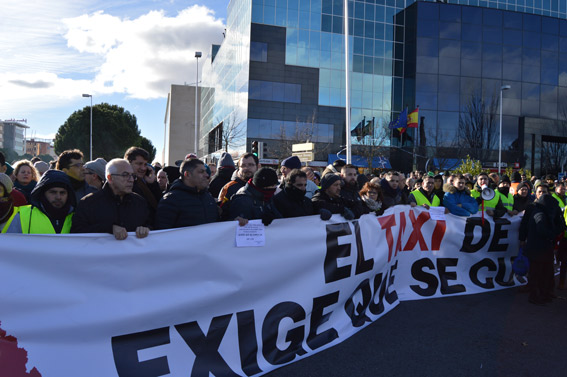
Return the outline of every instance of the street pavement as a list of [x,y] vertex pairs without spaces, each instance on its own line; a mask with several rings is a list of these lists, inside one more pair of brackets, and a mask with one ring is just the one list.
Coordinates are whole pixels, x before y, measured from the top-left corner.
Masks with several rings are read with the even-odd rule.
[[[515,287],[481,294],[402,302],[394,309],[355,335],[336,346],[267,374],[268,377],[399,376],[503,376],[567,377],[567,299],[556,299],[545,307],[528,304],[527,293],[521,293]],[[567,291],[556,291],[560,295],[567,296]]]

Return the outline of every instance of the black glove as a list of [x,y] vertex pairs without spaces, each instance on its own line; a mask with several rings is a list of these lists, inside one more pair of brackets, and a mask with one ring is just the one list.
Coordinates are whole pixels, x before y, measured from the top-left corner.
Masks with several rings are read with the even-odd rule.
[[266,213],[262,215],[262,223],[266,226],[270,225],[274,219],[275,218],[273,214],[271,213]]
[[345,207],[343,211],[342,216],[347,220],[353,220],[355,217],[354,213],[349,209]]
[[320,209],[320,216],[321,220],[327,221],[328,220],[331,218],[332,214],[329,210],[325,209]]

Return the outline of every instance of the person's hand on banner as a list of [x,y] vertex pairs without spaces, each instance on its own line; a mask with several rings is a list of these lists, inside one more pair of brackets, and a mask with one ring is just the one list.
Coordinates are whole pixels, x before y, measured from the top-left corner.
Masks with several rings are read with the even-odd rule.
[[112,230],[114,236],[116,240],[123,240],[127,238],[127,230],[123,227],[117,225],[113,225]]
[[239,216],[234,219],[237,220],[239,224],[240,227],[244,226],[248,224],[248,219],[247,219]]
[[265,226],[269,226],[272,222],[274,219],[274,215],[270,213],[267,213],[262,215],[262,222]]
[[144,238],[148,236],[150,231],[149,228],[141,226],[138,226],[136,229],[136,237],[139,238]]

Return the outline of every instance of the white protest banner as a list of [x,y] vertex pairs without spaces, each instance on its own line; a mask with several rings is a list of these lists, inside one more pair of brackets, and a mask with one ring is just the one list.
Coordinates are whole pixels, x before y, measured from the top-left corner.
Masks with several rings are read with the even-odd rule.
[[510,275],[510,260],[517,252],[518,219],[486,220],[483,227],[479,218],[458,218],[448,214],[446,221],[433,221],[426,210],[401,206],[389,210],[381,217],[366,215],[352,222],[335,215],[330,221],[322,221],[316,216],[275,221],[265,229],[265,247],[235,247],[235,221],[153,233],[145,239],[137,239],[131,234],[126,241],[115,241],[111,235],[82,235],[40,236],[2,235],[0,258],[0,362],[4,371],[28,368],[30,376],[186,376],[245,376],[260,375],[288,363],[304,358],[344,340],[395,307],[401,300],[483,292],[517,283]]

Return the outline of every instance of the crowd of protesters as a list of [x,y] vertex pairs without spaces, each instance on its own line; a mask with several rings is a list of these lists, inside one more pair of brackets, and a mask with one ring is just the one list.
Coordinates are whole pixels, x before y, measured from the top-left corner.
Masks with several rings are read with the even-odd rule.
[[65,150],[51,166],[40,160],[19,160],[11,166],[0,152],[0,229],[2,233],[46,234],[65,233],[111,233],[118,240],[124,240],[130,231],[140,238],[147,237],[152,229],[170,229],[236,219],[243,226],[249,220],[260,219],[267,227],[274,219],[316,215],[326,221],[335,213],[350,221],[365,214],[381,215],[389,208],[399,205],[419,206],[427,210],[433,207],[444,207],[444,212],[459,216],[470,216],[478,213],[495,218],[523,214],[518,240],[530,262],[529,302],[542,305],[554,298],[554,259],[560,263],[559,289],[567,290],[566,182],[549,175],[539,179],[514,172],[512,178],[494,173],[464,174],[412,172],[407,175],[394,171],[387,171],[378,176],[361,174],[356,166],[338,160],[327,166],[322,173],[310,167],[303,167],[298,157],[292,156],[283,160],[278,171],[268,167],[261,167],[257,155],[245,152],[235,164],[230,154],[222,153],[217,165],[207,165],[194,154],[189,154],[175,166],[150,165],[148,152],[138,147],[130,147],[122,157],[107,161],[101,158],[86,162],[80,150]]

